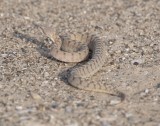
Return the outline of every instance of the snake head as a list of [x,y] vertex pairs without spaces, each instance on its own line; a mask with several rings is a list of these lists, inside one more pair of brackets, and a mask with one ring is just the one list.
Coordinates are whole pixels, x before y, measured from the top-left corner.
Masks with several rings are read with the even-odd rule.
[[62,43],[61,38],[60,38],[58,34],[57,36],[57,34],[54,30],[53,31],[51,27],[43,26],[44,25],[39,25],[39,27],[46,36],[51,39],[54,44],[55,44],[57,48],[60,48]]

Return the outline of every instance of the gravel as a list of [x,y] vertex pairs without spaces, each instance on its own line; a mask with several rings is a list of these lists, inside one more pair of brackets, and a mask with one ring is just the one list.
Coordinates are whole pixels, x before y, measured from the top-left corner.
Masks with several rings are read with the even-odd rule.
[[[115,1],[111,0],[106,1],[104,0],[91,1],[83,0],[44,0],[27,0],[23,1],[19,0],[1,0],[0,9],[0,126],[77,126],[140,126],[160,126],[160,119],[160,71],[160,0],[119,0]],[[107,94],[78,90],[70,86],[66,82],[67,70],[77,64],[67,64],[46,56],[39,51],[42,47],[47,50],[52,45],[45,36],[34,24],[37,23],[49,26],[59,33],[72,32],[82,32],[86,31],[99,34],[105,43],[108,57],[106,63],[100,71],[94,76],[90,78],[98,83],[105,83],[115,87],[126,94],[126,99],[122,103],[114,96]]]

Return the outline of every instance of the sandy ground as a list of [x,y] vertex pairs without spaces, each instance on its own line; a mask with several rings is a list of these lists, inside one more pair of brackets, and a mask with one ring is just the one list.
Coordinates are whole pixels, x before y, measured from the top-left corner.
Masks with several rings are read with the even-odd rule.
[[[0,126],[89,126],[160,126],[160,0],[69,0],[44,0],[0,0]],[[42,55],[39,50],[42,47],[48,48],[51,44],[39,29],[33,24],[38,23],[50,26],[58,32],[66,32],[71,31],[76,32],[93,31],[100,35],[106,44],[106,48],[108,57],[105,66],[91,79],[99,83],[103,80],[106,84],[110,84],[126,94],[126,98],[124,102],[118,104],[118,98],[107,94],[83,91],[75,89],[66,83],[64,73],[75,64],[69,64],[60,62]]]

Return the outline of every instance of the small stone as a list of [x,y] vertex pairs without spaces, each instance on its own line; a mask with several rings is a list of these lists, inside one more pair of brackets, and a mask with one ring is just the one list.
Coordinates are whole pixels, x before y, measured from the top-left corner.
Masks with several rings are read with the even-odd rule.
[[86,14],[88,12],[84,11],[83,10],[83,14]]
[[31,93],[32,98],[35,100],[40,101],[42,99],[41,96],[36,93]]
[[131,63],[133,65],[138,65],[144,63],[144,60],[140,59],[134,59],[136,60],[132,60]]
[[52,106],[53,110],[54,109],[58,107],[58,103],[54,101],[51,106]]
[[4,13],[0,13],[0,16],[3,17],[4,15]]
[[69,106],[67,106],[65,109],[66,112],[70,113],[74,110]]
[[149,89],[144,89],[146,90],[139,95],[144,96],[145,96],[149,93]]
[[111,105],[115,105],[120,103],[122,101],[119,99],[115,99],[111,100],[109,104]]
[[8,54],[2,54],[0,55],[4,58],[8,56]]
[[125,113],[125,117],[128,118],[132,117],[134,115],[131,113]]
[[145,93],[148,94],[149,93],[149,89],[145,89]]
[[160,97],[155,97],[154,96],[153,101],[157,102],[159,98]]
[[16,106],[16,110],[22,110],[24,108],[21,106]]
[[46,71],[44,74],[44,77],[48,77],[49,75],[48,71],[47,73]]

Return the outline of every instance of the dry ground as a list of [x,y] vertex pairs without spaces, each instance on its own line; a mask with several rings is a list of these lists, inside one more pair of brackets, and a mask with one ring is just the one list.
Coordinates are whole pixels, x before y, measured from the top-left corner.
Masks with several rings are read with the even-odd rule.
[[[77,126],[143,126],[160,126],[160,0],[56,0],[0,0],[0,126]],[[108,57],[106,63],[101,71],[91,78],[99,83],[103,80],[108,84],[115,86],[121,91],[126,94],[126,100],[119,104],[115,103],[119,101],[117,97],[105,94],[78,90],[68,85],[64,80],[66,79],[64,75],[65,71],[74,65],[60,62],[42,55],[39,50],[42,47],[48,47],[50,44],[40,30],[33,24],[38,23],[50,26],[59,32],[77,31],[75,32],[94,31],[101,35],[106,44],[106,48]]]

